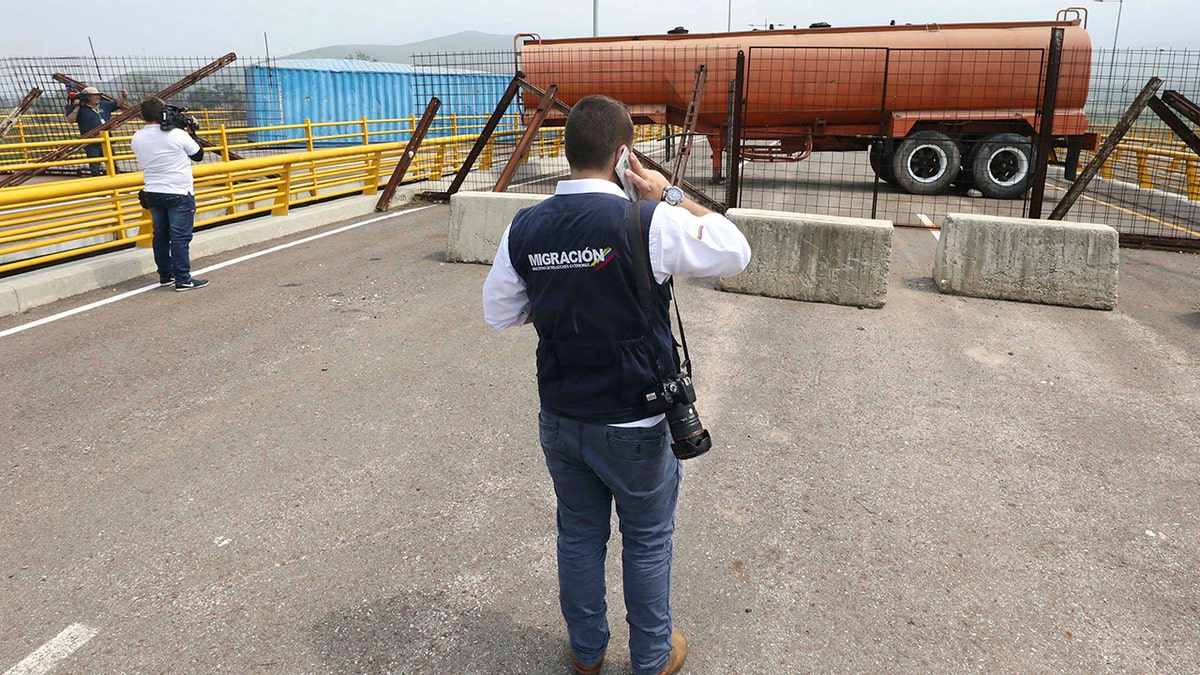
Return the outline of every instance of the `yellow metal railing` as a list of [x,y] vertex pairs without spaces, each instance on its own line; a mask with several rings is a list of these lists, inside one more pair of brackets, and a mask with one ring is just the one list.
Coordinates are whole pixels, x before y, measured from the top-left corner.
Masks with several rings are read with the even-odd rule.
[[[1192,201],[1200,201],[1200,157],[1194,152],[1170,129],[1160,127],[1136,128],[1122,139],[1115,151],[1101,167],[1100,178],[1120,180],[1135,184],[1144,189],[1159,189],[1183,196]],[[1091,153],[1084,153],[1081,161],[1086,162],[1091,158]]]
[[[0,272],[148,241],[152,235],[148,213],[139,207],[136,194],[142,186],[141,174],[129,174],[113,177],[103,177],[0,190]],[[342,195],[374,193],[379,184],[382,165],[389,159],[397,157],[404,145],[397,143],[264,157],[230,162],[194,166],[198,226],[261,213],[285,214],[291,205]]]
[[[299,124],[253,127],[242,126],[240,113],[219,110],[196,112],[201,128],[197,136],[212,145],[207,151],[228,161],[230,154],[247,156],[286,151],[299,147],[312,150],[325,145],[351,145],[407,141],[419,120],[419,116],[373,120],[364,117],[357,120],[313,123],[307,120]],[[78,129],[58,115],[24,115],[0,144],[0,173],[37,169],[60,169],[73,166],[75,172],[93,163],[102,164],[106,176],[116,176],[123,167],[118,163],[135,161],[128,141],[142,123],[140,119],[93,139],[78,139]],[[429,136],[479,134],[486,122],[487,116],[462,116],[453,114],[437,118]],[[56,162],[40,162],[41,158],[68,144],[79,148],[69,157]],[[502,133],[520,129],[520,117],[514,114],[506,116],[498,130]],[[84,146],[95,145],[101,147],[101,157],[87,158]],[[28,117],[43,118],[31,120],[29,124],[22,124]],[[37,137],[26,131],[38,129]]]
[[[232,126],[226,123],[233,117],[233,111],[203,111],[199,116],[201,128],[197,135],[212,146],[205,151],[228,161],[232,152],[234,156],[252,156],[285,151],[299,147],[310,151],[324,145],[368,144],[407,141],[419,121],[419,116],[372,120],[363,117],[357,120],[314,123],[307,120],[299,124],[254,127]],[[0,173],[37,169],[59,169],[65,167],[82,167],[95,163],[103,164],[105,176],[113,176],[130,167],[119,163],[135,161],[128,141],[141,122],[133,122],[117,131],[102,133],[99,138],[65,140],[58,138],[29,139],[23,134],[11,132],[6,142],[0,142]],[[476,135],[481,132],[488,116],[476,115],[464,116],[452,114],[437,118],[429,137]],[[557,144],[561,144],[561,128],[543,130],[531,152],[534,157],[557,156]],[[522,130],[520,115],[514,114],[505,117],[496,132],[502,139]],[[40,162],[40,158],[67,144],[80,149],[67,158],[54,162]],[[661,126],[637,126],[638,141],[662,138]],[[101,157],[87,158],[82,148],[88,145],[100,145]],[[62,122],[68,133],[77,132],[75,126]]]
[[[0,189],[0,273],[136,244],[147,247],[152,234],[149,216],[137,203],[137,191],[143,187],[142,173],[127,173],[113,176],[59,181]],[[239,160],[198,164],[193,167],[197,208],[197,228],[262,214],[285,215],[291,206],[347,195],[373,194],[388,180],[407,142],[371,142],[353,146],[269,155]],[[406,180],[439,180],[461,167],[479,132],[474,128],[471,133],[425,139],[406,176]],[[474,167],[485,171],[508,159],[521,131],[511,130],[494,133]],[[528,158],[562,157],[562,128],[543,129],[530,149]],[[661,139],[662,127],[638,127],[637,140]],[[245,146],[230,141],[227,129],[218,149],[218,153]],[[104,159],[107,166],[131,157],[113,155]],[[364,121],[360,137],[369,139],[373,133]]]
[[1200,157],[1184,144],[1160,144],[1150,145],[1132,142],[1127,138],[1100,168],[1100,178],[1126,181],[1147,189],[1158,189],[1178,194],[1192,201],[1200,201]]

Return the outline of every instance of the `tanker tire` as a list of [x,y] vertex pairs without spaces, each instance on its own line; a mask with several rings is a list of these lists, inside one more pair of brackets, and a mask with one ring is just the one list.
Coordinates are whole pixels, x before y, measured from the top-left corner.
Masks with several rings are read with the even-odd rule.
[[907,136],[897,144],[891,164],[891,168],[898,185],[909,193],[920,195],[931,195],[943,191],[957,178],[961,168],[961,154],[956,144],[945,134],[935,131],[918,131]]
[[869,149],[869,161],[872,169],[876,176],[885,182],[891,185],[896,185],[896,180],[892,170],[892,156],[885,152],[882,143],[872,143]]
[[1002,133],[985,138],[977,145],[972,153],[969,167],[976,186],[984,196],[997,199],[1008,199],[1021,197],[1028,189],[1032,178],[1034,149],[1031,139],[1012,133]]

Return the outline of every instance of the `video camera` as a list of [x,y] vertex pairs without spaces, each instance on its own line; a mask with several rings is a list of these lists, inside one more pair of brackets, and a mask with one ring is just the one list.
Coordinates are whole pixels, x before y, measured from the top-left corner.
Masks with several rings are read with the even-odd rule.
[[168,104],[164,104],[162,114],[160,121],[160,128],[165,131],[175,128],[182,129],[192,134],[196,133],[200,127],[195,117],[186,115],[187,109],[182,107]]

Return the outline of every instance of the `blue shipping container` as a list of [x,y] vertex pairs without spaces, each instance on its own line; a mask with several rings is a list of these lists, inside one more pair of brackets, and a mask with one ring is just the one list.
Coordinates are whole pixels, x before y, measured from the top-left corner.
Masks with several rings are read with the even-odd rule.
[[[451,135],[451,115],[460,117],[459,130],[477,131],[494,109],[510,80],[509,76],[454,70],[433,70],[402,64],[332,59],[278,60],[270,66],[255,65],[244,68],[247,93],[247,124],[251,127],[290,125],[302,125],[306,119],[313,123],[387,119],[404,121],[371,124],[371,143],[407,140],[411,117],[420,118],[431,96],[438,96],[442,104],[430,136]],[[315,144],[322,146],[361,144],[361,123],[314,128]],[[304,129],[294,129],[251,132],[250,142],[293,141],[304,143]],[[379,131],[397,131],[393,134],[379,135]]]

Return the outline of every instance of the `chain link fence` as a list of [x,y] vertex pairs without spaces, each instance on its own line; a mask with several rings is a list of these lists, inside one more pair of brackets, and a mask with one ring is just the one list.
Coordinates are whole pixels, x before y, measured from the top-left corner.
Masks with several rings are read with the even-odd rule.
[[[570,104],[587,94],[602,93],[626,102],[639,126],[638,149],[670,170],[691,140],[683,182],[719,204],[892,220],[897,225],[936,225],[948,211],[1021,217],[1029,214],[1046,87],[1047,49],[983,47],[968,49],[763,45],[740,51],[732,43],[561,41],[556,49],[522,49],[518,58],[510,51],[415,54],[410,112],[417,117],[432,95],[443,100],[434,135],[478,135],[516,68],[541,90],[557,84],[559,100]],[[1189,246],[1200,240],[1200,157],[1150,110],[1145,110],[1065,218],[1113,225],[1127,238],[1165,238]],[[1053,148],[1045,172],[1045,215],[1072,185],[1073,150],[1083,146],[1077,162],[1082,167],[1152,76],[1191,101],[1200,101],[1200,52],[1185,50],[1063,50],[1055,111]],[[7,114],[34,86],[45,91],[0,145],[1,164],[6,142],[77,139],[79,130],[64,120],[70,89],[56,73],[115,97],[128,88],[130,105],[213,62],[213,58],[0,58],[0,113]],[[260,58],[242,58],[176,94],[170,101],[198,112],[204,127],[244,128],[260,120],[287,119],[280,106],[296,84],[278,80],[277,64]],[[491,189],[541,99],[524,90],[516,96],[462,189]],[[553,109],[509,190],[549,194],[568,170],[561,149],[562,112]],[[693,140],[679,135],[698,83],[698,66],[705,68]],[[334,93],[315,90],[295,105]]]

